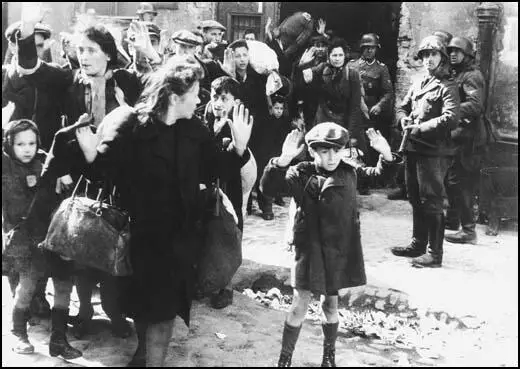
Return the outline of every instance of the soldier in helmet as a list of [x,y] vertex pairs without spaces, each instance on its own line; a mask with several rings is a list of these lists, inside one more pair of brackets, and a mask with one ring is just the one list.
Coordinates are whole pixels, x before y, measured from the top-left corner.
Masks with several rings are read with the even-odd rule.
[[451,136],[457,147],[457,153],[454,161],[448,172],[445,184],[449,201],[449,207],[447,213],[446,229],[458,230],[461,223],[462,229],[457,233],[445,236],[446,241],[454,243],[468,243],[475,244],[477,240],[473,212],[475,186],[479,181],[479,173],[482,156],[482,149],[486,143],[486,132],[483,119],[485,82],[482,74],[474,64],[475,53],[471,41],[463,37],[453,37],[448,46],[452,75],[457,83],[461,100],[460,117],[457,127],[451,132]]
[[[387,66],[376,58],[377,50],[381,47],[379,37],[373,33],[369,33],[362,36],[360,43],[361,58],[349,62],[349,66],[358,71],[363,85],[364,95],[363,99],[368,111],[368,117],[365,116],[362,132],[370,127],[380,131],[387,140],[389,140],[391,124],[393,93],[393,88],[388,68]],[[368,156],[368,165],[373,165],[377,162],[378,156],[377,152],[366,146],[363,136],[360,142],[360,147]],[[360,191],[363,195],[367,193],[367,183],[360,182]]]
[[405,247],[395,247],[390,250],[397,256],[413,257],[412,265],[418,267],[438,267],[442,266],[444,232],[444,211],[443,206],[444,180],[455,155],[456,148],[450,136],[450,131],[456,127],[459,121],[460,101],[457,87],[449,78],[449,61],[445,45],[441,39],[434,35],[424,38],[420,44],[418,56],[422,61],[428,73],[421,80],[415,81],[396,111],[396,119],[404,131],[409,129],[409,136],[404,152],[406,156],[405,165],[405,174],[408,197],[413,209],[413,233],[411,243]]
[[138,16],[140,21],[154,22],[157,15],[158,14],[153,4],[146,2],[141,2],[138,9],[136,13]]

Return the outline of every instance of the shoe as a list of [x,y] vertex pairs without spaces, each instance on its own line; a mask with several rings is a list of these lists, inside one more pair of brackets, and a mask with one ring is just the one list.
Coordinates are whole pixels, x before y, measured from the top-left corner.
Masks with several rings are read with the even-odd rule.
[[28,309],[23,310],[15,307],[14,306],[12,314],[12,324],[13,324],[11,332],[16,339],[16,342],[12,349],[15,352],[19,354],[30,354],[34,353],[34,346],[29,342],[27,332],[27,324],[30,314]]
[[451,243],[459,243],[465,244],[463,243],[476,244],[477,242],[477,237],[475,232],[471,233],[467,232],[467,231],[463,229],[458,232],[454,234],[448,235],[445,236],[445,240]]
[[221,309],[226,307],[232,304],[233,300],[233,290],[227,289],[221,289],[218,293],[212,296],[210,302],[212,307],[216,309]]
[[334,347],[324,346],[323,355],[321,366],[322,367],[336,367],[335,358],[335,349]]
[[419,208],[415,207],[412,213],[413,224],[412,241],[408,246],[404,247],[395,247],[391,248],[392,254],[402,257],[417,257],[426,253],[426,250],[428,242],[428,228],[424,218],[423,212]]
[[265,220],[273,220],[274,218],[274,214],[272,213],[262,213],[262,218]]
[[277,367],[291,367],[291,365],[292,355],[282,354],[281,354],[278,362]]
[[412,266],[419,268],[423,268],[427,267],[432,268],[438,268],[442,266],[442,262],[437,260],[430,254],[425,254],[415,258],[411,261]]
[[51,315],[52,329],[49,344],[49,354],[53,357],[60,356],[67,360],[71,360],[82,356],[82,352],[69,345],[66,336],[67,324],[68,310],[52,308]]
[[398,188],[394,190],[393,190],[388,193],[387,198],[390,200],[407,200],[407,193],[405,188]]

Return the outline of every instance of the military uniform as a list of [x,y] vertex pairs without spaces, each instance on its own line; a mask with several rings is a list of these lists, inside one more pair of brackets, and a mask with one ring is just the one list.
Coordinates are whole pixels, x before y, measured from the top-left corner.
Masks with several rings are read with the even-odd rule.
[[461,100],[460,111],[460,119],[457,126],[450,134],[457,147],[457,152],[454,158],[453,165],[449,168],[445,183],[450,206],[447,212],[447,227],[457,230],[460,222],[463,231],[458,235],[447,235],[446,239],[451,242],[476,242],[475,223],[473,212],[474,195],[479,179],[479,174],[484,149],[487,142],[487,136],[483,118],[485,81],[481,72],[471,63],[453,67],[452,74],[457,84]]
[[[349,62],[349,67],[357,70],[360,76],[364,91],[364,100],[369,112],[374,105],[379,105],[381,109],[381,113],[377,116],[369,115],[369,120],[365,117],[363,126],[364,130],[370,128],[374,128],[380,131],[387,140],[389,140],[391,124],[393,93],[393,89],[388,68],[385,64],[376,59],[371,64],[362,58]],[[371,155],[377,162],[378,155]],[[369,163],[370,165],[374,164],[372,159]]]

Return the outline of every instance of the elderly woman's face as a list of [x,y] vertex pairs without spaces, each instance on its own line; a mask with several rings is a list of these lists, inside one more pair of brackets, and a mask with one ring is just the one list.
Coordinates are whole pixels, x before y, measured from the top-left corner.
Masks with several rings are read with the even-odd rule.
[[184,95],[180,96],[175,95],[174,100],[174,105],[177,116],[180,119],[184,118],[189,120],[193,115],[197,106],[200,102],[199,96],[199,82],[197,81]]
[[333,49],[329,55],[329,58],[331,65],[338,68],[343,66],[345,62],[345,53],[342,47],[337,47]]
[[78,41],[77,50],[77,55],[81,68],[87,75],[92,76],[99,76],[103,75],[106,71],[108,62],[109,62],[110,58],[107,54],[102,51],[100,45],[94,42],[87,37],[82,35]]

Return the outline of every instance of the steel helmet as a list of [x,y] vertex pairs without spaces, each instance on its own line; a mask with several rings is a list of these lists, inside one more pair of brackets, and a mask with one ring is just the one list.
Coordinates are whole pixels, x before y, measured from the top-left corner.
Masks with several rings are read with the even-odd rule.
[[446,31],[442,30],[437,30],[432,33],[432,35],[439,37],[447,46],[451,40],[453,37],[454,36],[450,33]]
[[137,9],[136,13],[139,15],[146,13],[153,13],[156,17],[157,13],[153,4],[146,2],[141,2],[138,9]]
[[454,37],[450,42],[447,48],[448,52],[450,52],[450,49],[455,48],[459,49],[466,55],[473,58],[475,57],[475,53],[474,51],[473,44],[469,39],[462,37]]
[[445,44],[443,43],[442,39],[437,36],[433,35],[425,37],[422,41],[421,41],[417,55],[418,59],[422,59],[421,55],[422,51],[429,50],[436,50],[438,51],[447,58],[448,58],[448,56]]
[[360,44],[360,48],[366,47],[367,46],[371,46],[380,48],[381,47],[379,41],[379,36],[374,33],[367,33],[369,34],[365,34],[361,37]]

